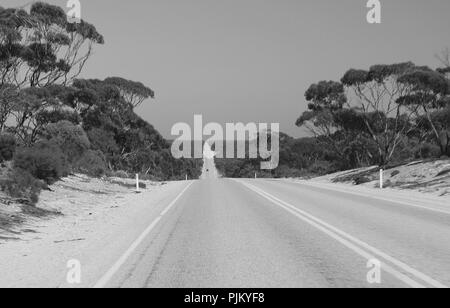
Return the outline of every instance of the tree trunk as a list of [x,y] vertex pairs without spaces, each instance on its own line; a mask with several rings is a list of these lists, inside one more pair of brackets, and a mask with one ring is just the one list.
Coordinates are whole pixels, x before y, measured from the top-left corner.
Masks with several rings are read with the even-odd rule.
[[441,137],[431,117],[431,115],[428,111],[426,107],[425,106],[423,107],[426,114],[428,120],[432,128],[436,141],[440,147],[441,155],[446,155],[447,150],[446,147],[441,139]]

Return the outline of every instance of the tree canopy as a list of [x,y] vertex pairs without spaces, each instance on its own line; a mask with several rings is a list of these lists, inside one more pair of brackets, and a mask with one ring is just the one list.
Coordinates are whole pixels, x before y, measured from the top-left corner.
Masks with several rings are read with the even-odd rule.
[[[198,177],[201,169],[198,160],[176,160],[170,155],[169,144],[154,127],[135,113],[134,109],[146,100],[155,98],[155,91],[140,82],[117,77],[109,77],[104,80],[79,78],[96,45],[106,42],[95,26],[82,19],[79,23],[69,23],[63,8],[42,2],[36,2],[21,8],[0,8],[0,140],[4,140],[2,152],[6,153],[4,159],[16,159],[18,168],[34,170],[31,175],[49,181],[72,170],[86,172],[90,169],[95,176],[118,170],[131,174],[140,173],[152,178],[165,180],[184,178],[187,173],[192,178]],[[17,147],[18,158],[7,156],[13,147]],[[14,143],[8,142],[13,137]]]
[[106,79],[105,78],[105,83],[110,84],[115,86],[119,89],[122,96],[124,100],[135,108],[142,104],[145,100],[151,98],[155,98],[155,92],[151,89],[147,87],[140,82],[137,82],[118,77],[111,77]]

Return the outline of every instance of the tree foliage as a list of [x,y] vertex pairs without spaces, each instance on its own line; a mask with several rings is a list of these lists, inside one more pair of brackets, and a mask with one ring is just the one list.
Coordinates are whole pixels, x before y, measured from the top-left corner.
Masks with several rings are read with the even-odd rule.
[[385,165],[411,156],[422,156],[427,150],[421,146],[427,142],[435,142],[441,150],[442,155],[449,155],[449,146],[450,142],[448,121],[449,97],[450,84],[447,73],[447,67],[435,71],[427,67],[416,65],[410,62],[388,65],[374,65],[367,70],[351,69],[346,72],[340,82],[320,82],[311,86],[305,93],[305,97],[308,102],[308,110],[303,113],[296,122],[298,126],[308,128],[319,142],[332,149],[343,164],[349,168],[373,164]]
[[122,169],[127,174],[142,173],[153,179],[181,179],[187,174],[197,177],[201,168],[196,160],[174,160],[170,154],[169,144],[155,128],[135,113],[134,109],[148,99],[156,97],[154,91],[140,82],[114,77],[103,80],[78,78],[91,55],[95,45],[104,44],[104,38],[93,25],[83,20],[79,23],[69,23],[63,8],[41,2],[35,2],[22,8],[0,8],[0,160],[13,160],[14,169],[10,174],[16,178],[3,186],[13,192],[18,183],[28,183],[30,190],[36,191],[33,181],[28,181],[28,175],[51,183],[70,172],[83,172],[96,176]]
[[57,83],[66,84],[80,74],[90,55],[94,44],[103,44],[104,40],[102,35],[98,33],[94,26],[82,20],[79,24],[68,22],[64,10],[60,7],[40,2],[31,4],[29,11],[22,9],[0,9],[0,59],[2,63],[0,67],[0,79],[2,83],[13,84],[18,87],[39,87]]
[[155,92],[151,89],[147,87],[140,82],[137,82],[118,77],[112,77],[105,79],[105,83],[116,86],[120,91],[122,98],[129,104],[135,108],[139,106],[147,99],[151,98],[155,98]]
[[439,145],[441,151],[441,155],[450,155],[450,133],[447,116],[450,105],[450,81],[441,70],[435,71],[427,67],[423,67],[412,70],[400,78],[398,81],[407,86],[411,89],[410,93],[400,97],[398,103],[405,106],[412,106],[416,113],[417,118],[419,122],[426,122],[426,126],[422,125],[422,128],[427,128],[435,142]]

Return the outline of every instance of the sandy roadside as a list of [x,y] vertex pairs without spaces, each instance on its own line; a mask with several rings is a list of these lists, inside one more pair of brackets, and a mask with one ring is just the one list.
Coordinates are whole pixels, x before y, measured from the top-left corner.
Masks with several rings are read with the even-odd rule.
[[186,182],[153,183],[147,182],[147,188],[138,194],[128,187],[80,176],[65,179],[52,187],[53,191],[43,193],[38,207],[63,213],[60,215],[44,218],[31,218],[21,225],[16,236],[18,240],[0,240],[0,287],[72,287],[65,281],[69,270],[68,265],[69,260],[78,260],[82,266],[82,283],[76,287],[90,287],[107,271],[107,267],[115,262],[123,252],[176,195],[186,186]]
[[376,200],[380,200],[393,202],[393,205],[397,204],[411,206],[412,208],[429,209],[445,214],[450,214],[450,195],[437,194],[433,191],[425,191],[406,189],[403,190],[398,188],[384,188],[382,189],[374,187],[371,185],[354,185],[350,183],[334,183],[326,178],[322,178],[306,180],[296,179],[281,179],[276,181],[284,181],[301,184],[315,188],[329,190],[352,195],[359,197],[372,198]]
[[[392,191],[392,193],[401,192],[407,194],[411,193],[417,196],[433,196],[447,198],[450,196],[450,159],[443,159],[441,160],[433,160],[429,161],[415,162],[384,170],[383,177],[385,191]],[[356,190],[373,190],[379,188],[379,168],[375,167],[364,168],[340,172],[312,179],[311,181],[321,183],[331,183],[339,185],[351,186]],[[356,175],[367,179],[368,180],[359,185],[353,185],[352,180]]]
[[[331,174],[306,180],[297,178],[283,179],[285,181],[300,183],[314,187],[348,193],[368,197],[401,203],[420,207],[424,206],[433,208],[444,213],[450,212],[450,159],[442,159],[440,160],[420,161],[394,167],[383,171],[383,189],[380,189],[380,173],[378,167],[371,167],[344,171]],[[358,185],[353,181],[358,178],[363,178],[366,180]]]
[[373,197],[373,198],[421,206],[421,205],[428,206],[450,212],[450,195],[439,196],[428,192],[426,192],[407,190],[408,191],[391,188],[385,188],[381,190],[380,189],[362,185],[358,186],[349,184],[339,183],[329,183],[321,181],[310,180],[310,181],[297,181],[296,182],[310,185],[315,187],[328,189],[355,194],[360,196]]

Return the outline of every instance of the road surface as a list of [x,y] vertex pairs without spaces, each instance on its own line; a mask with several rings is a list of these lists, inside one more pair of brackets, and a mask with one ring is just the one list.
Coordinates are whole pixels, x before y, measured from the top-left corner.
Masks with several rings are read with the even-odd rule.
[[97,287],[272,287],[450,287],[450,215],[433,209],[414,207],[404,203],[397,203],[285,181],[216,179],[215,174],[209,174],[204,180],[186,183],[176,194],[157,219],[149,222],[149,226],[136,241],[124,249],[124,253],[97,282]]

